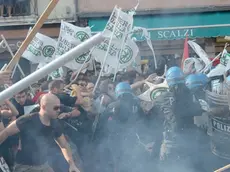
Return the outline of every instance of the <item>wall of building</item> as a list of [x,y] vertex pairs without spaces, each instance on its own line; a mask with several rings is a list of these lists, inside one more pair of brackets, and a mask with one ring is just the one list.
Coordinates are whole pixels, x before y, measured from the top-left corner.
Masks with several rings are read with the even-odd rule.
[[[225,6],[229,6],[230,2],[230,0],[159,0],[140,0],[140,4],[138,10],[154,10],[163,9],[165,10],[170,9],[174,9],[183,8],[181,9],[187,8],[208,7],[212,8],[216,6],[218,7]],[[137,4],[137,0],[118,0],[114,1],[110,0],[78,0],[78,9],[80,13],[102,12],[111,12],[115,5],[117,5],[123,9],[129,9],[133,7]]]
[[[50,15],[49,18],[51,20],[60,20],[62,19],[69,20],[73,21],[75,19],[76,15],[76,9],[75,0],[59,0],[59,1],[57,5],[53,11]],[[37,0],[38,12],[39,17],[43,12],[49,3],[51,1],[45,0]]]

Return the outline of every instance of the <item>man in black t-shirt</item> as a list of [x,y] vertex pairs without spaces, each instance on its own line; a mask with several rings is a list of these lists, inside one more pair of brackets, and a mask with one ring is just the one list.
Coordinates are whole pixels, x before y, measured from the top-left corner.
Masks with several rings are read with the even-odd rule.
[[58,115],[60,111],[60,101],[55,95],[51,94],[47,94],[42,97],[40,104],[40,109],[39,113],[35,113],[27,115],[22,116],[12,123],[5,129],[0,133],[0,143],[2,144],[8,137],[18,133],[20,133],[21,141],[21,150],[17,153],[16,161],[15,172],[54,172],[47,163],[47,154],[49,147],[53,143],[54,139],[58,144],[66,160],[69,164],[69,172],[80,172],[75,165],[72,157],[72,153],[65,138],[63,134],[62,129],[57,119]]
[[65,86],[64,81],[60,80],[55,80],[49,83],[49,92],[56,95],[60,100],[61,104],[65,105],[66,106],[74,107],[76,105],[82,104],[82,98],[81,94],[78,87],[78,90],[74,90],[77,92],[77,96],[75,97],[73,97],[66,93],[64,93],[64,88]]

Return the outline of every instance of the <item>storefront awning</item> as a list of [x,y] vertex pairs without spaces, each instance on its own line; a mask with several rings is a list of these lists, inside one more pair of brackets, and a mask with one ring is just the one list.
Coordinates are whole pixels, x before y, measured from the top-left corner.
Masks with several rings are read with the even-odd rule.
[[[214,37],[230,35],[230,12],[212,12],[208,13],[198,13],[180,14],[162,15],[158,15],[134,16],[134,26],[143,27],[147,28],[151,35],[152,40],[165,40],[184,39],[188,34],[189,38],[204,37]],[[104,28],[109,18],[90,18],[88,22],[89,22],[89,26],[93,26],[92,31],[95,32],[102,31]]]

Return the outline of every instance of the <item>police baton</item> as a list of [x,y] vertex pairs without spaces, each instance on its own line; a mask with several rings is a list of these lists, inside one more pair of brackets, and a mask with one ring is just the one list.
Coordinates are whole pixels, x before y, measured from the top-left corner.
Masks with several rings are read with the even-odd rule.
[[96,130],[99,120],[101,112],[102,106],[104,99],[104,94],[101,98],[98,112],[93,123],[92,128],[92,136],[91,141],[93,141]]

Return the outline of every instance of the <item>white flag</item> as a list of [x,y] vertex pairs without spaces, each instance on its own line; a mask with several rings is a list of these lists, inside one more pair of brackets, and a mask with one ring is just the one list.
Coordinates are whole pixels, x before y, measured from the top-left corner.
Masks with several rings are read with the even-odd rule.
[[40,106],[38,104],[34,104],[36,105],[24,106],[24,114],[29,114],[36,108]]
[[[90,27],[84,27],[86,28],[76,26],[66,22],[62,21],[61,23],[61,27],[60,34],[58,40],[56,51],[55,56],[56,54],[56,58],[64,54],[70,50],[91,37],[91,31]],[[85,62],[87,63],[89,62],[91,58],[89,50],[88,52],[86,52],[82,55],[77,57],[73,57],[73,60],[67,63],[65,66],[73,70],[75,70],[79,69],[84,62],[86,58],[89,59]]]
[[[108,57],[109,55],[109,57],[106,62],[106,64],[110,66],[112,68],[116,69],[116,68],[118,64],[118,60],[119,56],[120,56],[119,65],[119,69],[122,69],[127,67],[130,66],[135,59],[139,52],[139,48],[138,47],[134,41],[128,38],[121,52],[121,47],[118,40],[114,40],[109,50]],[[106,41],[105,41],[101,44],[97,46],[97,47],[93,52],[93,56],[100,57],[104,57],[109,45],[109,40],[108,40]],[[122,53],[121,56],[120,55],[120,53]]]
[[[115,29],[114,34],[113,36],[117,39],[121,40],[125,37],[126,37],[125,33],[130,31],[132,30],[133,20],[133,15],[122,11],[116,7],[115,7],[105,28],[103,32],[104,36],[107,37],[111,37],[114,29]],[[118,23],[116,24],[116,20],[118,16]],[[119,18],[118,15],[118,13],[119,14]],[[116,25],[116,27],[114,26]]]
[[156,85],[146,82],[147,85],[151,87],[150,88],[140,95],[138,96],[141,100],[149,102],[153,101],[157,97],[163,93],[167,91],[168,91],[168,85],[165,83],[163,83]]
[[207,54],[196,42],[192,41],[188,41],[188,43],[191,47],[202,60],[205,64],[206,66],[210,64],[211,60],[210,60],[208,55]]
[[62,79],[65,75],[64,69],[62,67],[60,68],[59,68],[54,71],[49,75],[53,80],[58,79]]
[[[122,46],[123,41],[124,41],[124,45],[123,50],[121,55],[127,53],[128,51],[132,52],[132,47],[138,47],[130,40],[126,40],[127,36],[128,33],[131,32],[133,23],[133,15],[126,13],[115,7],[105,28],[103,33],[106,38],[102,43],[97,46],[96,47],[92,53],[96,60],[102,64],[104,60],[106,52],[107,52],[111,36],[112,37],[113,36],[112,42],[109,48],[108,58],[107,59],[106,63],[107,65],[111,65],[112,68],[116,68],[118,64],[118,60],[119,56]],[[121,58],[120,63],[119,69],[127,65],[127,61],[123,64],[122,60],[122,56]],[[128,60],[127,58],[128,63],[132,59]],[[130,46],[131,48],[131,51],[130,50]]]
[[39,33],[37,33],[33,40],[31,42],[28,47],[25,51],[22,56],[23,57],[28,60],[32,62],[33,63],[48,62],[52,61],[54,58],[55,53],[55,49],[57,42],[53,39],[49,37]]

